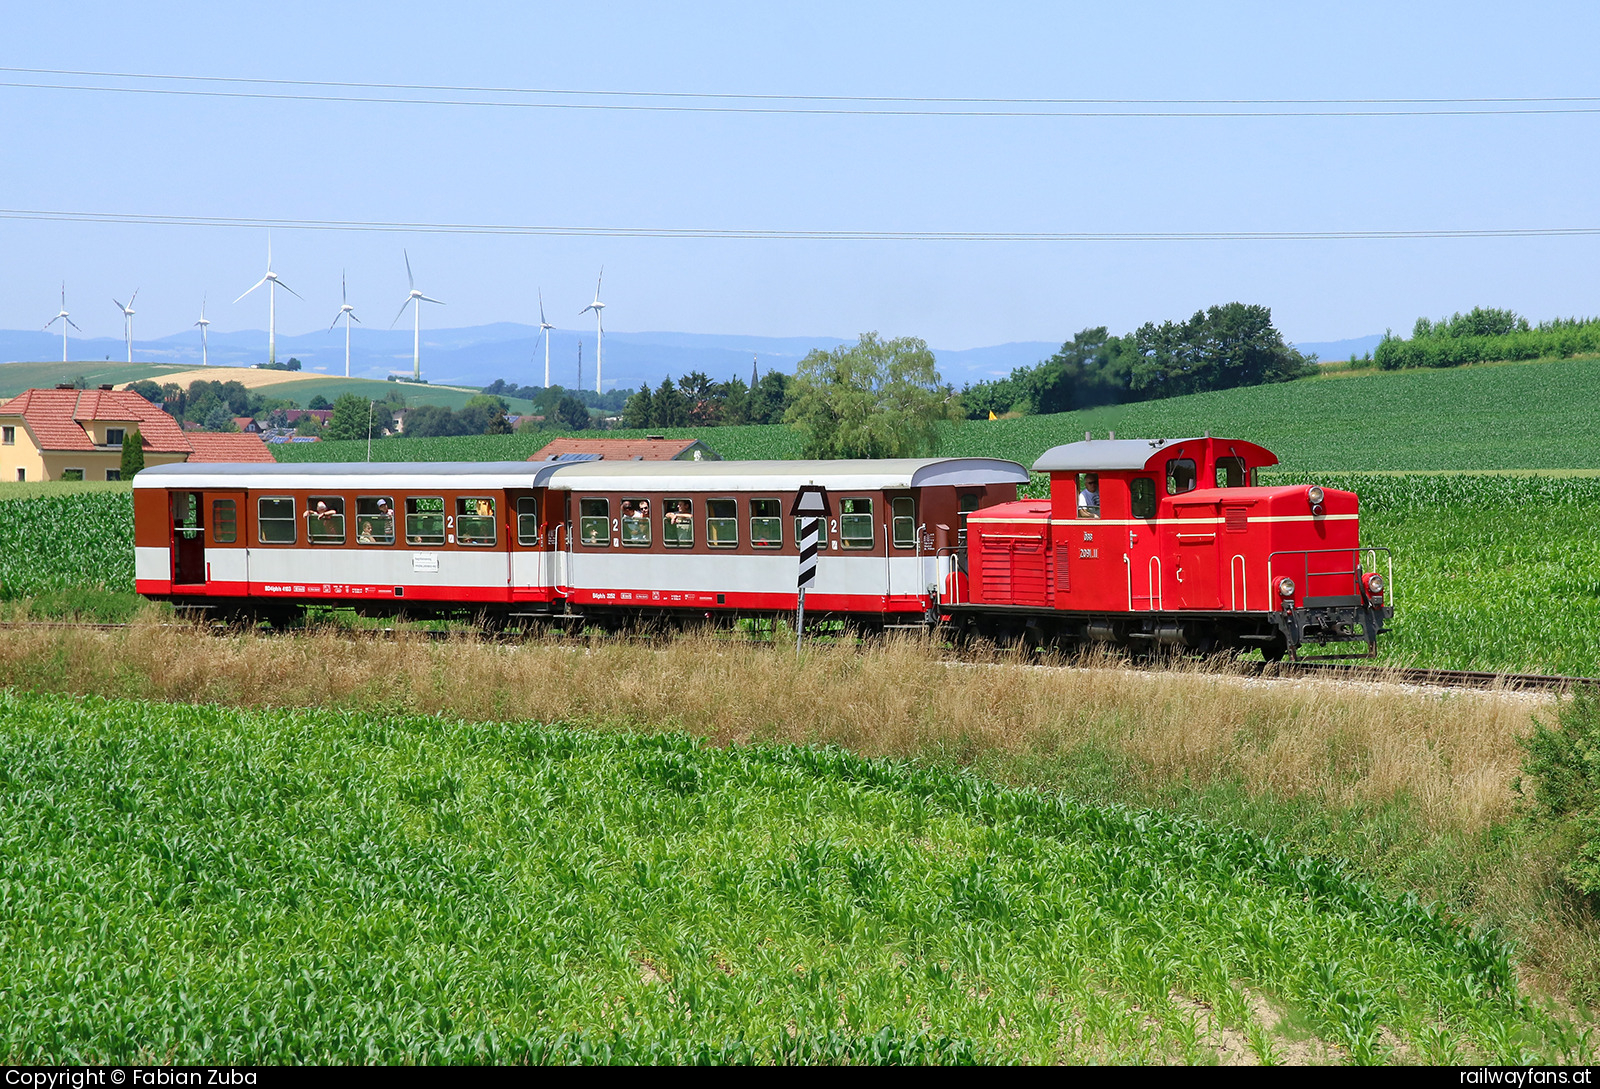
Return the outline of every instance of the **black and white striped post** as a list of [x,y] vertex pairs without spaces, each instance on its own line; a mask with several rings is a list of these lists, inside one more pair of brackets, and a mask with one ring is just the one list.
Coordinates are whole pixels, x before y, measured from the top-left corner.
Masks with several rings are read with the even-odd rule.
[[797,656],[800,652],[802,642],[806,590],[815,583],[816,575],[818,543],[829,512],[826,489],[819,485],[804,485],[799,489],[791,510],[791,517],[805,519],[800,530],[798,543],[799,549],[796,638]]

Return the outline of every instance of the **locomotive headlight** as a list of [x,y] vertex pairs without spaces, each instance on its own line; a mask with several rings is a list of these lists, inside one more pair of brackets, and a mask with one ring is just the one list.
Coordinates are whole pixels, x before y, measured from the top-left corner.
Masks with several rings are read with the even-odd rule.
[[1285,599],[1292,599],[1296,590],[1296,584],[1292,578],[1285,577],[1280,579],[1277,586],[1280,596]]
[[1310,504],[1313,508],[1319,507],[1324,503],[1325,495],[1324,491],[1321,487],[1313,486],[1308,489],[1307,497]]
[[1381,574],[1373,573],[1366,576],[1365,583],[1367,591],[1370,596],[1380,596],[1384,593],[1386,586],[1386,582]]

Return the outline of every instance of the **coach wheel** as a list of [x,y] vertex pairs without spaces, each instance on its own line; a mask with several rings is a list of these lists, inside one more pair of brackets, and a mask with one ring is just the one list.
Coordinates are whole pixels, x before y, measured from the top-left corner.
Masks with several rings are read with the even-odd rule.
[[1270,664],[1279,662],[1287,655],[1287,640],[1281,637],[1273,643],[1263,644],[1261,651],[1264,661]]

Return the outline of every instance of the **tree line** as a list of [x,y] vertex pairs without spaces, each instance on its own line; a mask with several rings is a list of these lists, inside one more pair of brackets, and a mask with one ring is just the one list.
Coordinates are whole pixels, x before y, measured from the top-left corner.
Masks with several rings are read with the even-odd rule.
[[1272,323],[1269,307],[1235,302],[1198,311],[1186,321],[1149,322],[1127,335],[1111,336],[1105,326],[1083,329],[1048,359],[1032,367],[1015,368],[1006,378],[969,385],[961,391],[966,417],[976,419],[1013,414],[1042,414],[1291,380],[1314,373],[1315,356],[1306,356],[1289,345]]
[[781,423],[793,399],[793,379],[782,372],[771,370],[751,387],[737,377],[719,383],[698,370],[675,381],[668,377],[654,390],[646,383],[629,396],[622,412],[622,427],[636,429],[730,426]]
[[1600,318],[1551,319],[1534,326],[1524,317],[1509,309],[1476,308],[1465,314],[1457,313],[1436,322],[1421,316],[1415,322],[1410,339],[1401,338],[1388,331],[1372,354],[1378,368],[1391,370],[1418,367],[1447,367],[1479,362],[1569,357],[1574,355],[1600,353]]

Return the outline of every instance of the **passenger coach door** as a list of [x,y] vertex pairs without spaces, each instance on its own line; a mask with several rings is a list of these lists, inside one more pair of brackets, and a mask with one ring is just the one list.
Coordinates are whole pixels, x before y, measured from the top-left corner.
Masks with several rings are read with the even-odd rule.
[[173,571],[172,582],[176,585],[199,585],[205,582],[205,549],[203,493],[181,491],[169,493],[169,504]]
[[211,593],[244,597],[248,592],[248,500],[245,492],[204,492],[205,513],[205,578]]
[[512,492],[507,493],[507,526],[511,567],[511,583],[514,593],[524,593],[546,587],[550,584],[549,559],[546,537],[547,528],[542,521],[543,492]]

